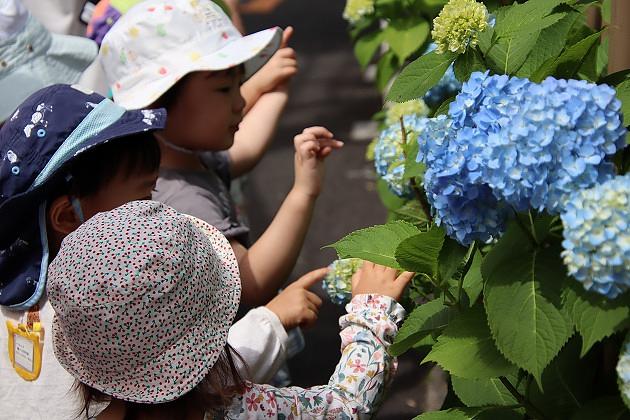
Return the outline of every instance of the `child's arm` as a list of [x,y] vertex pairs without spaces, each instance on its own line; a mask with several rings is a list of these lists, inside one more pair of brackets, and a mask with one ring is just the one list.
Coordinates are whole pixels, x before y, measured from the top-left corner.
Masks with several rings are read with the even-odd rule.
[[[316,419],[341,418],[369,418],[379,405],[383,391],[395,372],[395,359],[386,352],[397,332],[397,324],[404,318],[405,310],[394,300],[400,297],[405,286],[413,278],[413,273],[404,273],[397,277],[395,270],[366,263],[358,275],[365,278],[357,280],[357,284],[369,277],[364,289],[382,293],[372,294],[356,294],[353,286],[355,296],[346,307],[348,314],[340,319],[342,343],[342,356],[328,384],[305,389],[297,387],[277,388],[266,385],[249,384],[245,393],[234,400],[226,417],[230,419],[250,418],[257,412],[276,418],[283,414],[288,417]],[[369,286],[378,278],[382,280],[382,284],[378,287]]]
[[323,175],[323,161],[333,150],[341,148],[343,143],[333,138],[333,133],[322,127],[310,127],[294,138],[295,148],[295,183],[270,225],[262,235],[248,250],[234,240],[230,241],[238,260],[242,283],[242,300],[249,305],[261,304],[269,301],[290,273],[297,259],[304,241],[313,212],[315,201],[320,192]]
[[285,47],[292,33],[292,28],[288,27],[283,34],[283,48],[277,51],[267,64],[241,87],[241,92],[246,100],[245,116],[234,139],[234,143],[229,150],[229,154],[231,163],[230,170],[232,178],[236,178],[252,170],[260,160],[270,145],[278,123],[288,101],[288,85],[291,79],[297,72],[297,63],[293,49]]
[[318,296],[307,289],[323,279],[327,272],[327,268],[322,268],[308,273],[290,285],[264,307],[259,307],[250,311],[229,329],[228,342],[236,351],[243,360],[244,364],[237,358],[235,362],[243,378],[247,378],[253,382],[264,383],[270,380],[277,371],[281,364],[285,361],[288,343],[287,331],[298,326],[306,327],[315,323],[322,301]]

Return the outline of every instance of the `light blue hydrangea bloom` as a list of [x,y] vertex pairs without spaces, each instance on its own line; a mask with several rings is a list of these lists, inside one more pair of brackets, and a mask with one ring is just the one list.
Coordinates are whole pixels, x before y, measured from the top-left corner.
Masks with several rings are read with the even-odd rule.
[[[445,223],[450,234],[466,245],[475,240],[487,241],[501,233],[510,207],[520,212],[531,208],[555,214],[560,212],[567,197],[571,192],[593,186],[614,177],[614,167],[610,161],[611,156],[625,144],[625,133],[620,112],[620,104],[613,89],[604,85],[600,86],[583,81],[547,79],[539,85],[525,79],[496,76],[475,72],[449,107],[450,124],[443,134],[447,137],[440,144],[431,139],[436,133],[421,135],[418,159],[426,164],[425,185],[429,199],[443,207],[435,206],[437,219]],[[474,214],[473,209],[495,208],[486,214]],[[491,194],[495,202],[488,201]]]
[[592,188],[574,193],[567,202],[561,217],[564,226],[563,257],[570,275],[582,283],[587,290],[592,290],[613,299],[630,288],[630,174],[614,178]]
[[[376,172],[387,184],[390,190],[399,197],[411,197],[413,193],[408,180],[404,180],[405,158],[402,134],[400,123],[394,123],[381,132],[374,148],[374,161]],[[407,142],[413,142],[417,141],[418,135],[423,131],[428,119],[420,115],[407,115],[403,117],[403,121],[407,135]]]
[[482,182],[474,172],[475,167],[471,164],[467,164],[467,160],[475,161],[475,156],[480,154],[483,148],[483,136],[478,136],[469,143],[467,148],[462,148],[461,143],[472,137],[467,129],[459,132],[453,128],[453,121],[442,115],[428,121],[423,135],[419,137],[419,152],[417,160],[425,163],[427,168],[424,177],[424,186],[427,194],[427,198],[433,209],[436,223],[444,226],[448,235],[466,246],[476,240],[487,242],[500,234],[504,229],[508,211],[507,207],[495,198],[490,188]]
[[327,293],[333,303],[340,305],[344,305],[350,301],[352,296],[352,285],[351,280],[353,275],[362,266],[362,259],[349,258],[347,259],[340,259],[335,261],[329,265],[329,271],[323,282],[323,288]]
[[624,343],[621,349],[619,358],[618,363],[616,368],[618,376],[618,381],[622,397],[627,406],[630,408],[630,333],[626,338]]

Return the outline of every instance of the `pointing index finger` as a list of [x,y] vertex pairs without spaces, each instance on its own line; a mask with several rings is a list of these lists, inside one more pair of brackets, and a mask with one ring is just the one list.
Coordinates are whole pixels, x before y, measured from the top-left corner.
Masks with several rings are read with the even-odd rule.
[[328,267],[323,267],[325,268],[320,268],[312,271],[304,275],[293,283],[292,286],[296,287],[300,287],[306,289],[308,289],[317,283],[323,280],[328,271]]

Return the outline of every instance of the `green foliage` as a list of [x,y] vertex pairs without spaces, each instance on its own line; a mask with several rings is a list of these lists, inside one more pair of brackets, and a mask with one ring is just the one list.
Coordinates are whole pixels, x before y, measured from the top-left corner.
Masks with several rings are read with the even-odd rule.
[[398,246],[395,251],[395,257],[400,267],[408,271],[427,274],[432,277],[436,275],[438,266],[438,257],[444,241],[444,232],[442,229],[434,228],[427,232],[422,232],[404,239]]
[[359,230],[352,233],[333,244],[326,246],[335,248],[340,258],[359,258],[379,264],[399,269],[402,268],[396,260],[395,255],[396,250],[401,243],[406,239],[414,235],[421,233],[416,227],[406,222],[400,221],[395,222]]
[[522,419],[522,415],[513,410],[497,407],[474,407],[472,408],[454,408],[442,411],[438,411],[428,412],[414,418],[414,420],[489,420],[493,419],[510,420],[517,420]]
[[386,99],[395,102],[403,102],[422,97],[429,90],[438,83],[452,62],[457,58],[456,54],[449,52],[438,54],[434,51],[420,57],[405,67],[401,73],[396,79]]
[[622,112],[624,116],[624,120],[627,125],[630,120],[630,79],[622,82],[616,86],[617,97],[621,100],[622,104]]
[[563,291],[563,307],[571,319],[577,331],[582,338],[582,347],[580,357],[584,356],[594,344],[622,329],[627,328],[630,322],[630,294],[623,295],[614,300],[607,299],[603,296],[585,291],[583,287],[576,281],[570,281],[568,285]]
[[448,325],[429,354],[425,357],[424,361],[431,361],[435,362],[451,374],[463,378],[473,379],[492,378],[513,373],[515,367],[502,356],[496,347],[489,330],[485,314],[482,306],[478,305],[463,312]]
[[383,38],[398,57],[399,62],[403,62],[424,44],[430,32],[430,27],[428,22],[423,20],[410,19],[405,21],[395,21],[388,25],[382,33]]
[[383,40],[384,36],[382,32],[371,32],[357,40],[354,46],[354,52],[357,59],[362,68],[365,68],[370,62],[377,51]]
[[449,323],[456,314],[456,310],[454,308],[444,305],[442,299],[435,299],[416,308],[412,311],[400,329],[393,344],[389,349],[389,353],[394,356],[398,356],[416,345],[424,338],[434,333],[440,333]]
[[[512,395],[498,378],[476,379],[468,379],[451,376],[453,388],[459,399],[469,407],[496,405],[494,406],[507,406],[519,404],[516,398]],[[518,380],[515,375],[508,375],[507,379],[516,384]]]
[[573,332],[568,316],[559,308],[560,289],[565,270],[560,259],[557,248],[537,248],[532,245],[529,238],[520,226],[512,224],[506,233],[487,256],[482,265],[482,273],[485,281],[484,302],[492,332],[499,350],[512,362],[534,375],[540,384],[543,370],[558,353]]

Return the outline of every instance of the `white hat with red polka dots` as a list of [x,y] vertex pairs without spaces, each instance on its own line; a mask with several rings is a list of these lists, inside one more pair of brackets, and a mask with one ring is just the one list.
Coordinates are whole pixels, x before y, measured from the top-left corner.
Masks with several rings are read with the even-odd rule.
[[237,262],[227,239],[215,228],[197,219],[183,215],[160,203],[148,201],[135,201],[108,212],[97,214],[64,239],[60,251],[50,266],[47,292],[55,313],[53,321],[53,339],[55,355],[63,367],[81,382],[118,399],[144,403],[156,403],[174,400],[189,392],[206,376],[226,346],[228,330],[234,319],[239,304],[241,287]]
[[197,71],[218,71],[244,64],[246,80],[266,63],[280,46],[283,31],[279,28],[272,28],[243,37],[220,7],[211,0],[147,0],[139,3],[124,14],[112,27],[103,40],[99,54],[108,81],[112,89],[114,101],[127,109],[135,109],[149,106],[168,90],[182,77],[189,73]]

